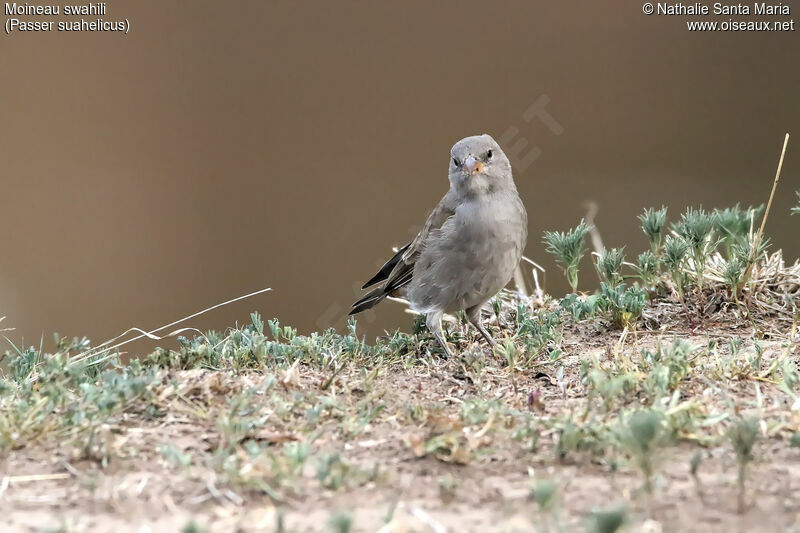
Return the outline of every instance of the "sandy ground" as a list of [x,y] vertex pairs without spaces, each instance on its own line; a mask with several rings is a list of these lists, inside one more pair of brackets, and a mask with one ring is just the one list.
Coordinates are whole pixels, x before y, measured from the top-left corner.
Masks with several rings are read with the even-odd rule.
[[[777,430],[766,429],[757,444],[748,477],[745,510],[737,512],[736,456],[724,438],[708,445],[685,439],[658,450],[654,492],[649,497],[643,490],[642,474],[622,455],[616,463],[598,454],[576,453],[559,460],[556,453],[557,433],[539,424],[533,434],[521,432],[521,418],[506,415],[504,409],[527,414],[534,423],[570,413],[578,420],[586,407],[587,393],[579,378],[580,360],[593,355],[606,362],[619,339],[619,332],[564,331],[564,376],[556,378],[558,364],[533,366],[519,370],[513,379],[503,361],[483,348],[484,366],[479,370],[461,359],[443,360],[435,357],[415,366],[384,368],[370,379],[365,368],[346,368],[333,381],[321,370],[303,366],[276,372],[166,371],[156,391],[157,418],[135,407],[102,427],[91,450],[77,451],[75,444],[44,439],[6,454],[0,491],[3,531],[276,531],[281,520],[285,532],[334,531],[332,520],[345,515],[352,521],[351,531],[584,531],[592,509],[626,507],[628,531],[701,532],[800,532],[800,449],[789,446],[788,436],[800,421],[774,384],[759,383],[766,407],[784,412],[788,425]],[[708,404],[753,406],[756,381],[730,379],[719,391],[700,381],[686,384],[683,391]],[[220,424],[231,398],[250,388],[257,391],[247,399],[251,413],[262,418],[224,455],[227,437]],[[286,446],[311,441],[311,459],[278,480],[276,474],[286,463],[247,455],[253,443],[281,458]],[[529,494],[536,479],[551,479],[558,487],[552,511],[540,512]],[[720,329],[684,337],[696,345],[746,332]],[[335,456],[342,460],[325,481],[321,480],[315,460]],[[465,415],[465,402],[494,406],[472,423]],[[655,334],[642,334],[626,348],[631,355],[655,343]],[[168,459],[162,448],[166,445],[192,459],[181,466]],[[766,341],[765,366],[783,350],[779,341]],[[697,478],[690,474],[690,462],[699,450],[702,460]],[[425,444],[438,437],[445,443],[432,451]],[[308,414],[317,405],[328,405],[317,417]],[[363,422],[363,414],[377,405],[380,409]],[[723,428],[711,426],[706,435],[720,434]],[[264,383],[277,379],[278,385],[270,389]],[[626,407],[636,403],[636,396],[625,400]]]

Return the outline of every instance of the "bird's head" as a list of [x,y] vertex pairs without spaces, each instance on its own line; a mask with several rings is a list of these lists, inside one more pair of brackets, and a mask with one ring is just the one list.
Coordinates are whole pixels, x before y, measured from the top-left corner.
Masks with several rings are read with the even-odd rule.
[[465,194],[472,195],[478,195],[500,190],[510,189],[514,188],[510,162],[496,141],[488,133],[464,138],[456,143],[451,150],[449,173],[451,187]]

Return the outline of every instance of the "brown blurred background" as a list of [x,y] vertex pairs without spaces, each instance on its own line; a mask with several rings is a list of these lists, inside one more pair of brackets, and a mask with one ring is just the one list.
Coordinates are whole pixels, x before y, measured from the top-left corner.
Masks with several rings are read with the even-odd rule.
[[[484,132],[529,142],[515,157],[516,180],[531,217],[527,255],[548,267],[547,289],[561,292],[567,285],[539,242],[543,229],[568,229],[586,213],[582,203],[591,199],[601,206],[596,221],[608,246],[627,245],[632,256],[646,247],[635,217],[646,206],[668,205],[673,219],[688,204],[710,207],[766,202],[785,131],[798,134],[790,147],[767,232],[792,261],[800,252],[800,219],[789,217],[800,172],[800,33],[689,33],[681,17],[644,16],[636,2],[240,2],[139,0],[110,2],[107,19],[129,18],[131,34],[16,34],[0,37],[2,191],[0,195],[0,314],[14,339],[36,344],[42,334],[87,335],[98,342],[133,326],[152,328],[221,301],[267,286],[275,291],[204,315],[186,325],[219,329],[247,320],[252,309],[308,332],[329,325],[340,327],[357,288],[396,246],[409,238],[445,191],[449,149],[462,136]],[[386,303],[360,321],[371,339],[385,328],[410,328],[399,304]],[[561,129],[524,113],[539,101]],[[595,281],[586,274],[584,289]]]

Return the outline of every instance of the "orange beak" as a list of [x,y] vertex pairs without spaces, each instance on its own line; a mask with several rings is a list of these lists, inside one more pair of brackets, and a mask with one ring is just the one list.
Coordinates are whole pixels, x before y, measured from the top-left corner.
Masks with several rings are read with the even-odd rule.
[[465,166],[470,174],[473,175],[478,173],[482,171],[484,167],[484,163],[479,160],[473,156],[468,156],[465,161]]

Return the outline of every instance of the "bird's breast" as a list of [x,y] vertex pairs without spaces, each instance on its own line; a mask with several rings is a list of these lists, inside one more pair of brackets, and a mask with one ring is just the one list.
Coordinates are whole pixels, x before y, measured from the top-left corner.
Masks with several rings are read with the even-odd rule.
[[509,199],[486,202],[478,202],[472,205],[467,205],[462,213],[458,212],[460,229],[458,237],[467,241],[493,243],[498,245],[507,244],[516,244],[522,247],[527,236],[527,215],[521,201],[517,198],[509,198]]
[[411,302],[419,309],[441,309],[449,312],[481,303],[496,293],[508,283],[520,259],[527,235],[527,218],[519,198],[506,198],[501,201],[489,201],[464,203],[456,208],[455,214],[437,231],[430,236],[415,267],[409,295]]

